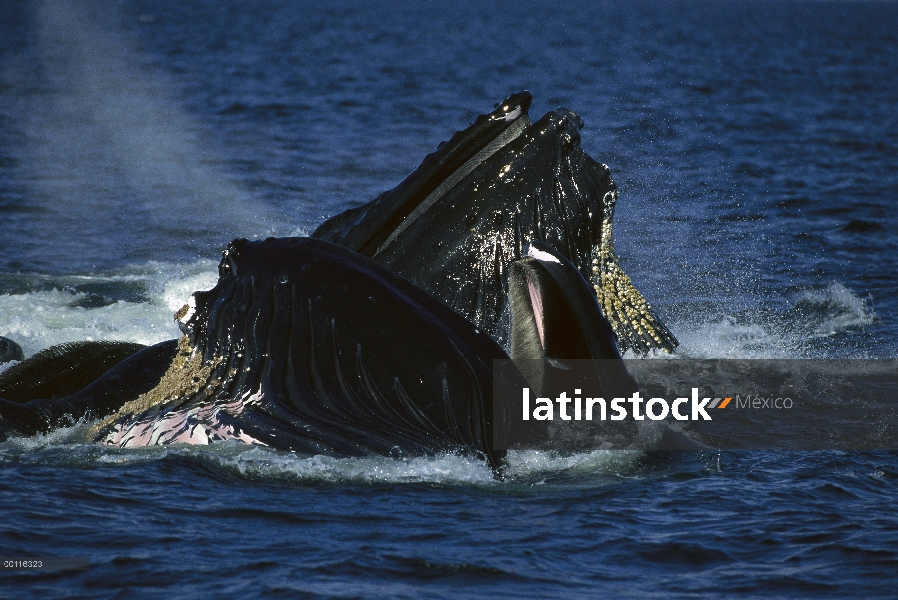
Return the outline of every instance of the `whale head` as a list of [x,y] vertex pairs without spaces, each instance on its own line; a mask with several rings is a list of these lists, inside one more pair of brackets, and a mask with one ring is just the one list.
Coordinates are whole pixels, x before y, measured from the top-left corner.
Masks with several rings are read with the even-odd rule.
[[528,92],[516,93],[442,144],[396,187],[364,205],[349,210],[323,223],[311,236],[340,244],[371,258],[402,275],[467,318],[505,347],[509,341],[507,310],[507,270],[511,262],[521,258],[527,240],[546,242],[566,258],[595,287],[624,348],[643,353],[654,347],[672,350],[677,343],[619,268],[611,239],[611,221],[618,192],[607,167],[590,158],[580,147],[581,118],[571,110],[558,108],[531,124],[528,114],[531,98]]

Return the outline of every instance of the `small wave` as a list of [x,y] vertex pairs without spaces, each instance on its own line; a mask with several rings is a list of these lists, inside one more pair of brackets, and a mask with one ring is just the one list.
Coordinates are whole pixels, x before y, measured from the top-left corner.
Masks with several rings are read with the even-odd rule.
[[88,425],[83,419],[67,427],[61,427],[44,434],[39,434],[29,437],[12,437],[0,444],[0,461],[12,455],[24,455],[30,453],[38,453],[43,450],[52,447],[70,446],[83,441]]
[[597,473],[611,473],[631,467],[645,453],[634,450],[595,450],[570,454],[563,454],[538,450],[508,451],[506,475],[512,480],[523,479],[529,479],[536,475],[552,474],[562,472],[568,472],[576,474]]
[[860,297],[842,284],[833,283],[822,290],[810,290],[802,292],[789,314],[803,317],[805,329],[818,336],[829,336],[853,328],[859,328],[872,324],[875,318],[870,299]]
[[[13,461],[34,464],[49,464],[82,468],[86,466],[109,467],[143,464],[175,458],[185,458],[210,466],[226,475],[242,479],[277,481],[297,483],[432,483],[444,485],[491,485],[500,484],[485,461],[454,454],[442,454],[434,456],[399,458],[380,456],[358,457],[305,456],[264,447],[230,442],[216,442],[207,446],[171,445],[124,449],[83,442],[87,424],[80,422],[72,426],[26,438],[11,438],[0,445],[0,463]],[[564,472],[576,475],[613,473],[630,468],[644,453],[637,451],[619,451],[597,450],[567,455],[535,450],[509,451],[504,477],[505,482],[542,483],[547,478]]]
[[795,358],[791,342],[779,335],[772,323],[759,323],[745,322],[737,316],[723,315],[716,320],[696,326],[691,329],[678,330],[676,334],[681,343],[678,354],[692,358],[718,358],[733,359],[756,358]]
[[827,344],[826,338],[859,331],[876,322],[871,300],[860,296],[840,283],[832,283],[823,288],[802,290],[779,309],[748,309],[732,314],[720,314],[710,318],[697,315],[694,322],[674,326],[681,344],[680,355],[697,358],[752,358],[765,359],[788,358],[821,358],[832,350]]

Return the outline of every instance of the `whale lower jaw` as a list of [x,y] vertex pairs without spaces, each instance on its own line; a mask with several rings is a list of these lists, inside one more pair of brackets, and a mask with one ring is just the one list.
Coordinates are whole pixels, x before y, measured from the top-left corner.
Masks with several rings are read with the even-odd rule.
[[205,445],[219,440],[249,443],[297,453],[339,456],[389,455],[395,447],[416,456],[452,452],[485,457],[496,468],[503,459],[492,443],[492,360],[507,358],[501,348],[462,317],[408,282],[375,262],[340,246],[309,238],[272,238],[262,241],[234,240],[221,260],[219,281],[211,291],[194,293],[196,310],[186,324],[177,355],[158,385],[90,429],[89,440],[121,448],[171,444]]

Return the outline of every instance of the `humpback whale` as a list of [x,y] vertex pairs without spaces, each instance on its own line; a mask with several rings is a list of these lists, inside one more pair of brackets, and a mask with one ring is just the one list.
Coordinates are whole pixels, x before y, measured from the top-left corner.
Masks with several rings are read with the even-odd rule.
[[612,219],[618,192],[607,167],[588,156],[580,146],[581,117],[567,108],[553,110],[531,125],[528,113],[532,98],[527,91],[514,94],[443,143],[423,160],[420,166],[393,189],[368,202],[325,221],[310,235],[342,245],[367,256],[405,277],[464,316],[504,346],[508,345],[507,272],[510,263],[522,257],[523,245],[530,241],[544,242],[564,255],[593,286],[605,314],[618,336],[621,350],[643,355],[653,349],[671,352],[679,344],[622,270],[613,248]]
[[[460,452],[482,457],[495,469],[501,468],[505,449],[533,437],[509,417],[515,398],[505,397],[500,390],[547,389],[564,380],[566,360],[593,359],[597,363],[592,383],[605,394],[626,395],[637,387],[621,360],[620,349],[646,352],[653,348],[671,350],[677,343],[616,264],[611,235],[611,219],[617,193],[607,168],[591,159],[579,147],[580,118],[570,110],[557,109],[531,125],[528,115],[531,96],[521,91],[444,143],[395,189],[323,223],[310,237],[233,241],[223,253],[216,287],[195,293],[176,315],[184,337],[147,348],[99,347],[96,342],[51,349],[0,374],[0,434],[35,434],[85,418],[93,422],[84,435],[89,441],[124,447],[174,443],[203,444],[228,439],[302,453],[347,456]],[[53,375],[51,365],[84,363],[106,352],[113,367],[72,368]],[[523,364],[494,370],[493,360],[508,363],[509,356]],[[73,372],[92,380],[82,387]]]
[[12,361],[20,361],[24,360],[24,354],[22,348],[14,341],[8,338],[0,336],[0,364]]
[[[68,396],[80,390],[101,376],[113,367],[144,348],[141,344],[118,341],[81,341],[61,344],[40,351],[26,361],[13,365],[0,373],[0,397],[19,402],[35,398],[53,399]],[[17,361],[22,361],[25,357],[21,354]]]
[[[216,287],[193,295],[190,305],[178,313],[185,334],[177,344],[166,342],[137,352],[98,379],[72,396],[16,402],[0,398],[0,424],[8,431],[28,434],[49,429],[84,416],[101,417],[85,434],[91,442],[127,447],[173,443],[206,444],[218,440],[234,440],[303,453],[348,456],[375,454],[462,452],[484,458],[492,468],[500,468],[508,431],[494,431],[493,360],[509,359],[496,342],[464,318],[384,266],[340,246],[312,238],[272,238],[262,241],[234,240],[223,254]],[[534,247],[509,287],[515,291],[512,307],[527,322],[514,329],[522,344],[542,350],[542,355],[554,355],[565,341],[551,337],[569,314],[581,316],[593,322],[585,332],[575,323],[565,325],[580,336],[565,352],[573,359],[609,353],[619,358],[610,326],[593,323],[602,316],[595,298],[573,265],[551,264],[558,269],[534,285],[526,274],[545,268],[540,261],[552,251]],[[517,371],[504,371],[509,389],[527,384]],[[577,280],[587,295],[563,293],[558,287]],[[540,324],[538,339],[525,341],[536,316]],[[157,366],[168,362],[168,368],[160,376]]]
[[494,466],[500,459],[492,449],[491,360],[503,356],[502,350],[466,320],[386,268],[344,248],[311,238],[273,238],[263,241],[236,240],[229,245],[219,266],[220,278],[213,290],[194,293],[193,310],[180,316],[186,332],[177,357],[157,387],[90,429],[93,441],[127,447],[176,442],[201,444],[230,439],[309,454],[349,455],[390,454],[397,450],[415,454],[463,449],[480,452]]
[[120,342],[81,342],[58,345],[43,351],[0,374],[0,440],[8,432],[29,435],[71,425],[80,418],[92,418],[110,414],[124,403],[154,388],[173,360],[177,345],[175,339],[144,348],[140,345]]

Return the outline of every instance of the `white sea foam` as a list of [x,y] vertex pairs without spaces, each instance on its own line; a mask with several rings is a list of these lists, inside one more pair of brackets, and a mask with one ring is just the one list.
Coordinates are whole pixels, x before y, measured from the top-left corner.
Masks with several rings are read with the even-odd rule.
[[794,353],[793,340],[785,339],[777,332],[775,323],[740,323],[736,316],[724,315],[714,321],[696,324],[691,327],[678,328],[676,334],[681,344],[677,351],[681,354],[695,358],[721,358],[734,359],[757,358],[798,358]]
[[148,345],[180,336],[180,332],[173,318],[173,313],[185,304],[193,291],[210,289],[217,280],[215,263],[211,261],[201,261],[187,265],[175,265],[156,263],[124,269],[121,273],[90,278],[92,283],[139,282],[146,288],[147,302],[120,301],[104,306],[88,308],[77,305],[87,294],[58,289],[0,296],[0,334],[14,340],[22,346],[27,356],[56,344],[82,340],[118,340],[135,342]]
[[[377,456],[358,458],[339,458],[323,456],[304,457],[259,447],[241,451],[232,443],[226,452],[207,452],[205,459],[247,477],[335,481],[404,483],[411,482],[427,482],[445,484],[495,484],[499,482],[484,461],[451,454],[445,454],[431,457],[395,458]],[[530,480],[536,475],[569,471],[579,473],[613,472],[630,466],[642,452],[597,451],[564,456],[540,451],[513,451],[509,453],[505,476],[508,481]]]
[[[0,463],[12,460],[30,462],[85,466],[131,465],[152,462],[175,456],[196,460],[240,478],[297,482],[364,483],[408,483],[423,482],[449,485],[460,484],[493,485],[500,484],[485,461],[452,454],[443,454],[435,456],[398,458],[382,456],[356,457],[305,456],[264,447],[233,442],[217,442],[204,446],[178,444],[124,449],[116,447],[84,443],[88,423],[78,422],[72,426],[29,437],[13,437],[0,445]],[[564,472],[575,474],[616,474],[628,471],[644,453],[639,451],[619,451],[597,450],[566,455],[536,450],[508,452],[505,481],[541,484],[542,477]]]
[[[32,462],[87,466],[131,465],[152,462],[176,456],[197,460],[238,478],[295,482],[363,483],[417,483],[501,485],[484,461],[452,454],[423,457],[395,458],[382,456],[356,457],[304,456],[263,447],[230,442],[217,442],[207,446],[170,445],[127,449],[82,443],[86,424],[80,423],[75,426],[28,438],[12,438],[0,446],[0,462],[15,460]],[[564,456],[542,451],[510,451],[504,481],[540,484],[543,477],[563,472],[575,474],[615,474],[629,469],[644,453],[636,451],[594,451]]]
[[[797,308],[804,311],[808,320],[807,325],[814,336],[830,336],[848,329],[867,326],[874,322],[875,316],[870,298],[862,298],[840,283],[832,283],[822,290],[808,290],[801,293],[798,299]],[[814,319],[815,313],[819,313],[819,318]]]

